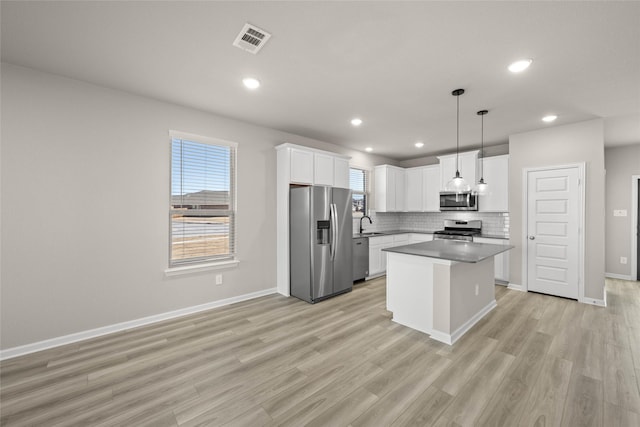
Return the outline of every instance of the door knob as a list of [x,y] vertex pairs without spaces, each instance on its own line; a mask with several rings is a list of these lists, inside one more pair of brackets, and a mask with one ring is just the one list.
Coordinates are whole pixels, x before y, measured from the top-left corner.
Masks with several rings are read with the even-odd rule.
[[531,240],[535,240],[535,236],[529,236],[530,241]]

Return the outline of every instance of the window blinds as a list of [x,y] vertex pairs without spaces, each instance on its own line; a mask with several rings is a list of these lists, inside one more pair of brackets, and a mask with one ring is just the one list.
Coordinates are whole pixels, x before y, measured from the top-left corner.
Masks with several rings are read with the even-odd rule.
[[235,167],[236,145],[204,137],[192,136],[171,132],[171,171],[170,244],[170,265],[206,262],[233,258],[235,254]]
[[350,188],[352,191],[352,213],[362,215],[366,214],[367,206],[367,171],[362,169],[350,168]]

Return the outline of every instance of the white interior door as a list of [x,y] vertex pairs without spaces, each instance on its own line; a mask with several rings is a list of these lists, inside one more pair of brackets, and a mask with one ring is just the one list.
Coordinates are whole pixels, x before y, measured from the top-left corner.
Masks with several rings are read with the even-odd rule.
[[580,171],[577,166],[557,169],[529,170],[527,174],[527,238],[526,242],[527,256],[527,284],[528,290],[579,300],[579,277],[580,243],[579,239],[581,211]]

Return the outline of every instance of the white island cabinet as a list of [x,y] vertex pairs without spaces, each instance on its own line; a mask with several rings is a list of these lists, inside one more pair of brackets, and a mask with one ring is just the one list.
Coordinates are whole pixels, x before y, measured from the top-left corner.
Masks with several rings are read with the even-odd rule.
[[433,241],[384,249],[387,254],[387,309],[393,313],[393,321],[428,334],[434,339],[450,345],[454,343],[476,323],[496,306],[494,287],[494,256],[513,247],[449,240],[437,240]]

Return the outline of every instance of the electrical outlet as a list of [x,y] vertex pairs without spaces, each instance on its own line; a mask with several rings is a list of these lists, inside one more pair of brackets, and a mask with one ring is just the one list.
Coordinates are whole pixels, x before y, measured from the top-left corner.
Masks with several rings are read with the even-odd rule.
[[623,264],[627,264],[627,257],[620,257],[620,263]]
[[475,284],[475,295],[478,296],[479,294],[479,284]]
[[222,278],[222,274],[217,274],[215,278],[215,281],[216,285],[222,285],[223,281]]
[[626,217],[627,215],[627,210],[614,210],[613,212],[613,216],[616,217]]

